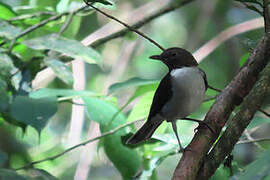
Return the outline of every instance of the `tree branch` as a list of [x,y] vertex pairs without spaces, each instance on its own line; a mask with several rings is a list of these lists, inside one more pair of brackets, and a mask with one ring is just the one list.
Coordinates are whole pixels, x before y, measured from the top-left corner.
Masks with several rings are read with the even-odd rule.
[[[195,0],[184,0],[182,1],[173,1],[167,5],[157,11],[140,21],[130,26],[133,29],[137,29],[148,23],[153,20],[165,14],[175,10]],[[124,36],[124,35],[130,31],[130,29],[126,28],[124,29],[119,31],[108,36],[97,40],[93,43],[92,42],[91,47],[97,47],[113,39]]]
[[262,75],[261,77],[249,94],[243,102],[239,111],[233,118],[231,122],[215,146],[207,157],[197,177],[200,179],[209,179],[228,154],[233,150],[234,145],[235,145],[245,129],[251,121],[255,113],[259,109],[263,102],[265,97],[270,91],[270,64],[268,64],[264,71],[261,73]]
[[[167,5],[161,8],[152,14],[146,17],[132,25],[131,27],[136,29],[139,28],[153,20],[163,15],[183,6],[195,0],[185,0],[183,1],[173,1]],[[126,28],[124,29],[112,34],[105,37],[97,40],[92,43],[91,44],[87,42],[87,36],[82,42],[81,40],[82,44],[86,46],[89,45],[94,48],[95,48],[113,39],[123,36],[130,30]],[[34,80],[32,82],[32,86],[36,89],[40,87],[40,84],[45,81],[51,81],[55,75],[51,68],[46,68],[38,73]],[[68,59],[69,62],[73,59]]]
[[152,43],[163,51],[165,50],[162,46],[151,38],[146,35],[143,33],[134,28],[131,27],[133,26],[130,26],[122,21],[121,21],[115,17],[106,13],[103,11],[97,8],[90,3],[86,0],[83,1],[86,3],[86,4],[94,9],[105,16],[119,23],[124,26],[131,31],[135,32],[136,33],[147,40]]
[[37,164],[47,161],[52,160],[54,160],[60,157],[73,150],[82,146],[84,146],[92,142],[113,134],[117,132],[118,131],[123,128],[131,125],[140,121],[143,121],[143,119],[139,120],[138,120],[126,123],[119,126],[94,138],[88,140],[76,145],[69,148],[64,151],[53,156],[48,157],[40,160],[31,162],[21,167],[14,169],[15,171],[20,170],[30,168],[34,165]]
[[262,113],[269,118],[270,118],[270,114],[267,112],[261,109],[257,110]]
[[179,179],[183,180],[188,179],[195,179],[203,161],[207,153],[217,138],[223,127],[227,121],[229,117],[235,106],[239,105],[244,97],[248,94],[255,83],[257,79],[259,74],[264,68],[269,61],[270,53],[270,39],[267,35],[262,38],[260,42],[257,46],[253,51],[249,58],[249,64],[241,69],[241,70],[237,75],[218,96],[215,102],[210,109],[207,114],[204,121],[210,125],[216,132],[215,136],[206,128],[202,128],[198,130],[191,142],[187,147],[190,151],[185,151],[174,173],[173,179],[175,180]]
[[244,144],[258,142],[266,141],[270,141],[270,138],[257,138],[259,139],[247,140],[238,141],[237,144]]
[[270,14],[269,9],[269,0],[263,0],[263,14],[265,25],[265,33],[270,33],[270,16],[269,12]]
[[32,26],[26,29],[20,33],[13,39],[9,48],[9,50],[10,52],[13,48],[17,40],[18,39],[24,36],[29,33],[30,33],[39,28],[45,25],[50,22],[57,20],[64,16],[71,14],[71,13],[76,14],[81,11],[82,11],[89,7],[85,5],[86,6],[83,6],[71,12],[64,12],[60,14],[52,16],[49,18],[44,20],[39,23]]
[[57,35],[60,36],[61,36],[62,33],[65,32],[68,27],[71,23],[74,16],[75,15],[74,12],[71,12],[68,17],[68,18],[64,24],[61,28]]
[[11,18],[10,17],[7,21],[9,22],[22,20],[27,19],[29,19],[42,16],[45,15],[56,15],[56,13],[52,11],[46,11],[42,12],[38,12],[30,14],[25,14]]

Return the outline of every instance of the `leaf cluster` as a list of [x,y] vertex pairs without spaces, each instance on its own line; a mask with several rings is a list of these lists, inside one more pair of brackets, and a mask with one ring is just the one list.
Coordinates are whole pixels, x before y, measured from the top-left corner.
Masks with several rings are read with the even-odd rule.
[[[110,85],[106,94],[93,90],[77,91],[72,89],[74,82],[72,69],[66,62],[72,59],[81,59],[90,67],[94,66],[101,71],[103,70],[103,57],[99,49],[84,46],[78,39],[78,35],[81,30],[78,26],[83,23],[83,18],[94,11],[90,8],[81,9],[86,5],[81,2],[62,0],[53,5],[43,4],[39,1],[36,6],[31,6],[27,3],[22,4],[28,8],[14,8],[8,3],[0,2],[0,112],[0,122],[10,127],[22,128],[25,133],[30,126],[35,129],[39,135],[44,132],[45,136],[49,136],[45,129],[48,124],[54,122],[54,118],[59,116],[63,102],[72,102],[77,98],[81,98],[86,109],[87,118],[98,123],[102,134],[111,131],[125,123],[147,118],[154,93],[160,80],[133,77]],[[163,161],[169,157],[178,154],[178,144],[168,125],[163,123],[152,138],[147,142],[131,146],[126,146],[125,141],[137,128],[137,124],[130,127],[121,129],[110,135],[99,140],[99,147],[103,148],[106,155],[120,173],[123,179],[128,180],[135,177],[139,179],[158,179],[156,171]],[[270,171],[258,170],[257,166],[264,166],[268,169],[269,158],[263,153],[254,163],[245,167],[246,171],[240,171],[240,165],[232,159],[233,177],[228,167],[220,167],[215,175],[219,179],[231,177],[235,179],[250,177],[250,172],[257,177],[268,176]],[[44,170],[31,168],[24,174],[5,168],[0,169],[0,179],[28,180],[51,180],[58,179]],[[46,68],[50,68],[57,78],[56,83],[45,88],[35,89],[32,83],[36,76]],[[191,139],[184,133],[192,131],[193,127],[189,122],[181,122],[181,142],[186,146]],[[262,2],[258,0],[236,0],[242,3],[248,8],[261,14]],[[255,116],[254,121],[250,124],[249,129],[262,125],[269,122],[260,116]],[[105,7],[110,7],[113,3],[106,0],[84,0],[88,3],[96,3]],[[244,66],[250,54],[249,52],[245,52],[240,61],[239,67]],[[121,95],[130,94],[124,104],[120,106],[118,102]],[[209,110],[214,100],[203,103],[201,110]],[[5,153],[2,157],[0,147],[0,165],[5,163],[8,159]],[[217,95],[209,90],[206,95]],[[66,24],[68,18],[72,15],[70,24]],[[106,84],[97,78],[97,84]],[[191,115],[200,118],[202,113]],[[49,19],[53,17],[59,17],[50,22]],[[56,146],[57,151],[63,148]],[[65,108],[65,115],[69,113]],[[63,31],[63,26],[67,26]],[[60,87],[56,85],[58,81]],[[129,109],[130,105],[134,108]]]

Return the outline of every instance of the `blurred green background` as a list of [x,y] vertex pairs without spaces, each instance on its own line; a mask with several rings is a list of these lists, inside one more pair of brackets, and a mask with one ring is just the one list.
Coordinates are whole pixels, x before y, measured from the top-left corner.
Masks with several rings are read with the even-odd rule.
[[[77,0],[0,0],[0,46],[1,89],[1,93],[5,94],[0,101],[1,108],[0,147],[0,164],[2,168],[18,168],[31,161],[45,158],[61,152],[68,148],[85,140],[96,137],[125,123],[146,118],[151,104],[152,98],[158,82],[167,72],[166,67],[160,62],[149,60],[149,56],[161,53],[160,49],[134,33],[128,33],[124,36],[107,42],[96,47],[91,48],[91,43],[121,28],[119,24],[91,9],[87,9],[75,15],[70,13],[35,30],[18,39],[14,45],[11,53],[6,53],[12,42],[20,32],[53,16],[63,13],[72,11],[84,5],[83,1]],[[122,142],[130,132],[135,132],[135,128],[140,126],[142,121],[102,139],[76,149],[54,160],[49,160],[34,166],[42,170],[17,171],[25,176],[52,179],[56,177],[60,179],[78,179],[104,180],[131,179],[137,174],[137,179],[154,179],[165,180],[170,179],[181,156],[177,151],[178,147],[176,139],[169,124],[163,123],[154,135],[155,141],[135,148],[126,147]],[[181,47],[194,52],[221,32],[232,26],[261,16],[256,12],[248,9],[238,1],[218,1],[207,0],[203,1],[195,1],[155,19],[139,29],[166,48],[173,47]],[[237,73],[264,32],[262,27],[233,37],[222,43],[212,52],[200,62],[199,66],[206,72],[209,84],[222,90]],[[110,14],[131,24],[163,7],[181,1],[155,0],[150,1],[114,0],[111,6],[100,3],[96,6]],[[239,174],[251,162],[259,158],[264,149],[269,148],[269,143],[265,141],[258,144],[241,144],[234,146],[232,168],[221,165],[212,179],[227,179],[231,176]],[[255,139],[269,136],[269,119],[263,114],[258,112],[242,139],[248,139],[250,134]],[[182,143],[185,147],[192,138],[197,124],[184,121],[179,121],[178,129]],[[214,100],[203,103],[199,109],[190,116],[194,118],[203,119]],[[43,71],[47,67],[52,67],[57,77],[44,74],[36,76],[37,72]],[[75,65],[61,63],[69,61],[74,58],[78,58],[85,61],[76,61]],[[268,104],[270,98],[266,98],[263,110],[270,111]],[[216,92],[208,89],[207,96],[216,96]],[[80,41],[90,46],[85,49],[81,46]],[[67,28],[63,30],[63,25],[70,20]],[[3,66],[8,61],[12,61],[13,65]],[[7,172],[2,172],[3,177],[10,177]],[[72,98],[77,104],[72,106]],[[52,34],[62,32],[57,36]],[[57,40],[59,36],[63,39]],[[117,111],[122,108],[122,112]]]

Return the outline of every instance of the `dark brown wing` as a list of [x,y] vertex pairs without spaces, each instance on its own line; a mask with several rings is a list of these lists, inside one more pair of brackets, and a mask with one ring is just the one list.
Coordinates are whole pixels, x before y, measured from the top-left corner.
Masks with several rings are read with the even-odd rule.
[[170,78],[170,74],[168,73],[161,81],[155,93],[153,100],[148,118],[148,119],[144,125],[129,139],[127,140],[126,144],[136,144],[140,142],[144,141],[150,138],[155,131],[162,122],[163,120],[161,116],[154,116],[157,114],[161,111],[162,108],[166,103],[172,96],[171,83]]
[[208,87],[208,83],[206,74],[202,69],[198,68],[203,77],[205,85],[205,91],[206,91]]
[[170,73],[168,73],[161,81],[155,93],[151,107],[150,112],[148,117],[148,121],[149,120],[153,117],[158,113],[159,113],[164,105],[169,101],[172,96],[172,90],[170,77]]

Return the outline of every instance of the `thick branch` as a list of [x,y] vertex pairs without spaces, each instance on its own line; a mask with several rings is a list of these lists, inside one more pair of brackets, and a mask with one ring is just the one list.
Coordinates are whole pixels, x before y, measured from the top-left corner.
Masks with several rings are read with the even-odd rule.
[[183,180],[188,179],[195,179],[205,156],[213,144],[221,130],[227,121],[229,117],[235,106],[240,104],[242,100],[249,92],[255,83],[258,77],[259,73],[263,70],[267,63],[269,59],[270,55],[270,40],[269,36],[264,36],[258,45],[254,50],[251,55],[249,59],[249,64],[243,68],[224,90],[220,93],[215,102],[207,114],[204,121],[210,125],[216,132],[214,136],[207,128],[201,128],[195,135],[193,139],[186,149],[190,149],[184,152],[182,157],[174,173],[173,179],[175,180],[179,179]]
[[270,20],[269,3],[270,1],[268,0],[263,0],[263,14],[265,25],[265,31],[266,33],[270,33]]
[[255,113],[259,109],[263,102],[265,97],[270,91],[270,64],[269,62],[266,68],[265,68],[259,81],[255,85],[249,94],[244,100],[238,113],[234,117],[223,134],[220,139],[207,157],[198,175],[198,179],[206,179],[210,178],[218,167],[223,161],[228,154],[233,150],[234,145],[235,145],[245,129],[251,121]]

